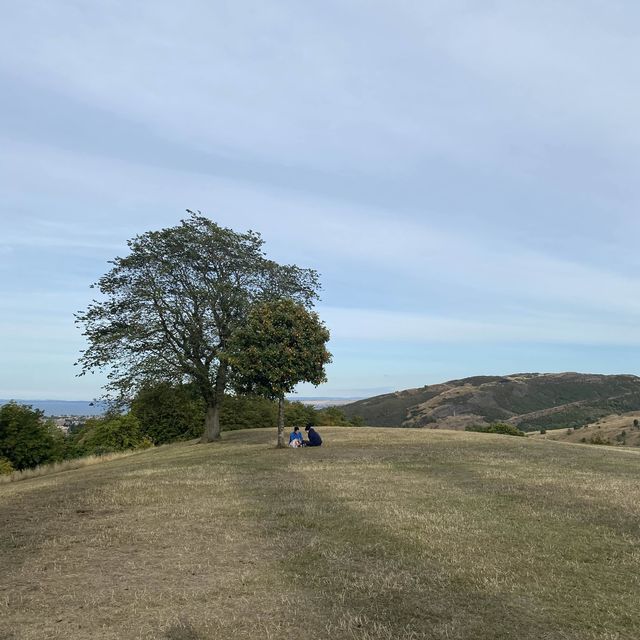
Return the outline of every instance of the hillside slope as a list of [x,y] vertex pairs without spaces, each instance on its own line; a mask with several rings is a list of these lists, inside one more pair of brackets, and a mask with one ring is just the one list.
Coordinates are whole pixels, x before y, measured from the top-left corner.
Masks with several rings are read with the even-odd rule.
[[361,415],[367,425],[461,429],[473,424],[482,425],[497,421],[509,422],[526,431],[545,428],[582,426],[609,414],[640,410],[640,378],[630,375],[605,375],[570,373],[550,374],[524,373],[504,376],[478,376],[374,397],[344,405],[342,409],[350,417]]
[[544,433],[537,432],[529,434],[530,438],[576,443],[636,447],[640,447],[640,412],[631,412],[620,415],[609,415],[583,427],[571,428],[563,428],[548,430]]
[[637,591],[640,568],[640,510],[639,455],[633,451],[482,434],[425,430],[324,428],[322,449],[275,450],[273,429],[227,432],[221,445],[179,443],[99,465],[0,486],[0,636],[7,639],[200,640],[271,638],[281,640],[535,640],[557,638],[568,640],[637,640],[640,627]]

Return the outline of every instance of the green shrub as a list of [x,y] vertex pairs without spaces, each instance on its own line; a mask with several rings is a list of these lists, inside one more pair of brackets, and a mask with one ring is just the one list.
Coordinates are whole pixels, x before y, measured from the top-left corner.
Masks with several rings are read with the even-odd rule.
[[512,425],[504,423],[494,423],[487,426],[477,425],[468,426],[464,429],[467,431],[498,434],[514,436],[520,436],[524,437],[525,433]]
[[592,436],[589,441],[590,444],[599,445],[609,445],[612,443],[607,439],[603,438],[600,434],[595,434],[597,435]]
[[108,453],[117,452],[153,446],[153,442],[142,433],[138,419],[132,414],[124,415],[109,415],[103,418],[93,419],[87,421],[85,428],[76,434],[76,443],[77,451],[84,455],[103,455]]
[[11,474],[14,470],[14,468],[10,461],[6,458],[2,457],[0,460],[0,475],[7,475]]
[[154,385],[148,385],[142,388],[131,403],[131,413],[139,422],[141,433],[148,438],[155,444],[162,444],[178,440],[189,439],[200,436],[203,430],[205,411],[204,403],[192,386],[188,385],[172,385],[168,383],[161,383]]
[[49,421],[45,420],[42,412],[31,407],[11,402],[0,407],[0,457],[7,459],[16,470],[24,469],[59,460],[64,456],[64,434]]

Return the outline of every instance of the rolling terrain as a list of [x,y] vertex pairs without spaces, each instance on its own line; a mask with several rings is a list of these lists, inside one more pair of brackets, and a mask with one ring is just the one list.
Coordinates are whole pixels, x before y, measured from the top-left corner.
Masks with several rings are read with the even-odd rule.
[[352,428],[322,428],[323,448],[274,450],[275,432],[271,429],[226,432],[222,443],[209,445],[186,443],[164,446],[100,464],[0,485],[0,635],[3,639],[206,640],[226,639],[332,640],[638,640],[640,627],[637,598],[640,569],[640,455],[633,449],[576,446],[545,440],[448,431]]
[[461,429],[473,425],[485,425],[494,422],[507,422],[525,431],[534,431],[542,428],[581,427],[609,414],[640,410],[640,378],[632,375],[605,375],[570,373],[550,374],[525,373],[503,376],[479,376],[382,395],[341,406],[348,418],[359,414],[367,425],[397,427],[422,427],[452,429]]
[[528,434],[530,438],[543,439],[565,442],[588,444],[640,447],[640,412],[632,412],[621,415],[615,415],[607,416],[585,426],[576,428],[563,428],[548,430],[544,433],[536,432]]

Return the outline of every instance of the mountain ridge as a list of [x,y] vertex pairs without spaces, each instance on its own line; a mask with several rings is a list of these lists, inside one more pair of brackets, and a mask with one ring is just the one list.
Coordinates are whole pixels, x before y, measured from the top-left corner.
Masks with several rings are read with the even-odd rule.
[[629,374],[612,375],[570,372],[556,373],[518,373],[501,376],[474,376],[378,396],[343,405],[342,409],[349,418],[360,415],[369,426],[463,429],[472,425],[486,425],[497,421],[510,423],[527,432],[544,428],[583,426],[605,415],[640,410],[640,377]]

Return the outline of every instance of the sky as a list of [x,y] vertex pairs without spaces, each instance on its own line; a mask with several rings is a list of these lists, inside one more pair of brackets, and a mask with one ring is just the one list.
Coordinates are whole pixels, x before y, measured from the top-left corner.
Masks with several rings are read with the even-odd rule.
[[100,396],[104,375],[78,377],[74,364],[85,342],[72,317],[96,295],[90,285],[109,269],[109,260],[127,253],[126,241],[141,232],[176,225],[188,209],[197,209],[225,227],[261,232],[269,258],[319,270],[324,288],[317,309],[332,333],[327,384],[299,386],[301,396],[365,396],[473,375],[563,371],[640,374],[640,117],[640,5],[630,0],[425,0],[223,1],[24,0],[4,6],[0,38],[0,397],[81,400]]

